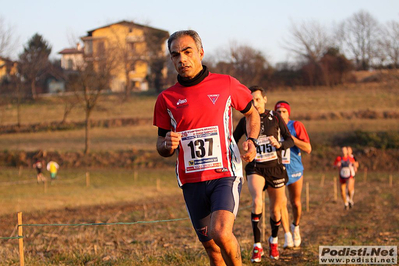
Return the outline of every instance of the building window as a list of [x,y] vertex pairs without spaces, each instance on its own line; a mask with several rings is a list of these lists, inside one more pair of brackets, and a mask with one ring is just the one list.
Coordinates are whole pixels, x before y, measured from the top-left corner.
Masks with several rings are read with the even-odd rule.
[[129,42],[128,44],[129,50],[130,52],[135,53],[136,51],[136,44],[133,42]]
[[103,41],[99,41],[96,46],[97,49],[96,54],[97,52],[97,56],[104,56],[105,54],[105,45]]
[[93,43],[90,39],[89,41],[85,41],[85,45],[84,47],[86,56],[87,55],[91,55],[93,52]]
[[73,69],[73,60],[72,59],[68,59],[67,62],[67,69]]

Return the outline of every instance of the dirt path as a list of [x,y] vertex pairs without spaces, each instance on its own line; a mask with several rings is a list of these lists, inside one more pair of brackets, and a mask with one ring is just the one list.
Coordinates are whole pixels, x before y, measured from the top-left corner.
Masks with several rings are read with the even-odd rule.
[[[353,246],[371,245],[378,246],[399,245],[399,192],[393,187],[389,187],[388,182],[379,180],[367,183],[360,181],[356,182],[355,198],[355,204],[353,208],[349,210],[344,210],[343,202],[339,194],[337,203],[333,200],[333,193],[329,190],[325,190],[324,193],[318,193],[317,201],[311,201],[309,212],[304,211],[301,223],[302,241],[301,249],[283,251],[280,261],[274,265],[282,265],[293,264],[297,265],[318,264],[318,247],[321,245],[331,245],[340,246],[344,245]],[[283,239],[283,235],[280,233],[281,239]],[[280,240],[280,245],[284,242]]]

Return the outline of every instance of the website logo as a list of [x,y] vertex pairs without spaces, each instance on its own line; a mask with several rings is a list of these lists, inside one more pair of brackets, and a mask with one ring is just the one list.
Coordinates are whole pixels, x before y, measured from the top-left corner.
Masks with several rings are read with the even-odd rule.
[[356,265],[365,264],[397,264],[397,246],[319,246],[319,264],[358,264]]

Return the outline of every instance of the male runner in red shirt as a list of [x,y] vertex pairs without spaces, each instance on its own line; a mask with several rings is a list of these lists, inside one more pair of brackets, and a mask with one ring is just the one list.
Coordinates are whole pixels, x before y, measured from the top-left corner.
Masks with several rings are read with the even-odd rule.
[[211,73],[202,63],[204,52],[200,38],[197,32],[191,30],[174,32],[168,40],[168,46],[172,61],[178,73],[178,81],[175,85],[164,91],[158,97],[154,112],[154,125],[158,127],[157,151],[162,156],[166,157],[171,156],[177,151],[176,174],[179,186],[181,187],[192,224],[209,257],[211,265],[242,265],[239,244],[232,231],[235,218],[237,213],[243,176],[239,150],[232,136],[232,108],[242,112],[247,119],[248,140],[244,142],[243,147],[246,152],[242,157],[245,161],[252,161],[256,154],[254,139],[258,137],[260,116],[251,103],[252,98],[249,89],[230,76]]

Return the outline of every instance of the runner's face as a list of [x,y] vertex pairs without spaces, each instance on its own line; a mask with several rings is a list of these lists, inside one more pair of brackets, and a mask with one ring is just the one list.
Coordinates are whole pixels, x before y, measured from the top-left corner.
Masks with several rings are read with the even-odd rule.
[[347,147],[342,147],[342,152],[343,156],[347,156],[348,154],[348,152]]
[[199,51],[194,40],[192,37],[186,35],[179,38],[175,40],[171,43],[170,49],[171,59],[173,63],[176,70],[180,76],[187,79],[191,79],[195,77],[202,69],[202,64],[201,62],[204,56],[204,52],[202,48]]
[[262,91],[255,91],[252,93],[254,105],[257,110],[260,113],[258,114],[263,114],[265,111],[265,105],[267,101],[267,100],[266,96],[263,96],[261,92]]
[[278,113],[279,113],[285,122],[286,123],[288,123],[289,119],[289,117],[288,110],[285,108],[279,108],[275,111]]

